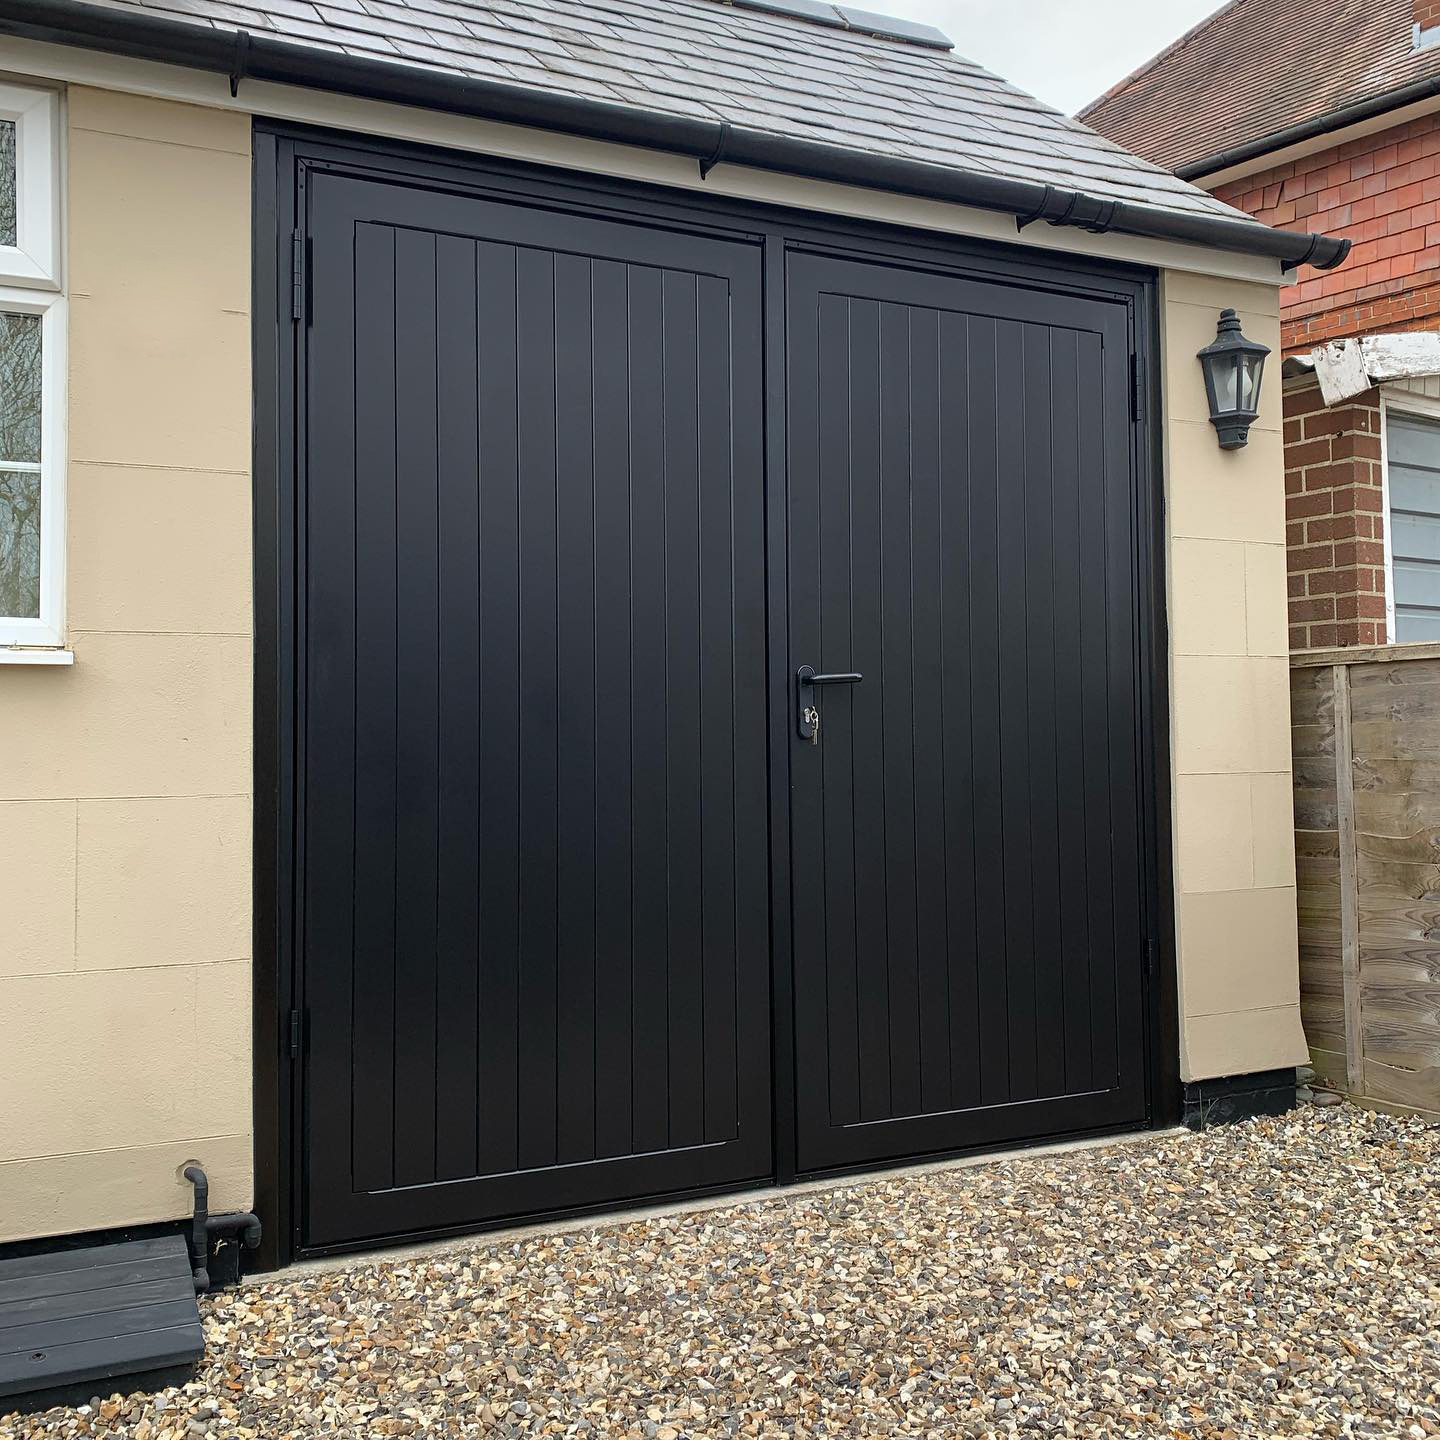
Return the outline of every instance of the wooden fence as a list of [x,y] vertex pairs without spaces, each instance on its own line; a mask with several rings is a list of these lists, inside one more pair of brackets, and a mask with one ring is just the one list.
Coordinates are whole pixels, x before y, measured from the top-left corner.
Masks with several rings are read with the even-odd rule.
[[1302,1017],[1317,1074],[1334,1088],[1384,1108],[1409,1107],[1440,1118],[1440,644],[1414,645],[1299,653],[1290,658]]

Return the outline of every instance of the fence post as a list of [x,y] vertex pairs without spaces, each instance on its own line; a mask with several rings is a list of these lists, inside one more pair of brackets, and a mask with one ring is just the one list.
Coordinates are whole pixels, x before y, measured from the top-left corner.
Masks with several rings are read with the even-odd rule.
[[1353,1094],[1364,1094],[1363,1034],[1361,1016],[1358,891],[1349,664],[1343,663],[1333,665],[1334,721],[1343,998],[1346,1044],[1347,1089]]

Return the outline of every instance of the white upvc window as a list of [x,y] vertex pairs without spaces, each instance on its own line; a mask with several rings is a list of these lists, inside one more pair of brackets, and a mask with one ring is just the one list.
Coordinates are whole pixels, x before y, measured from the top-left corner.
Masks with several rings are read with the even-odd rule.
[[64,644],[66,313],[62,274],[59,98],[56,92],[0,83],[0,648],[0,660],[20,658],[15,647],[56,649]]
[[1387,637],[1391,643],[1435,642],[1440,639],[1440,401],[1419,394],[1382,390],[1382,471],[1386,581]]

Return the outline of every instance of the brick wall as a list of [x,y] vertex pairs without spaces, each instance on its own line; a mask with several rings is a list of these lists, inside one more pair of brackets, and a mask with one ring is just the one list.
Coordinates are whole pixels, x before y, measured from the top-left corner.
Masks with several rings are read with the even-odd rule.
[[1415,24],[1419,25],[1422,31],[1440,24],[1440,0],[1415,0],[1413,8],[1413,19]]
[[1287,387],[1284,397],[1289,614],[1291,650],[1386,642],[1384,548],[1379,397],[1374,390],[1335,408],[1325,408],[1317,383],[1311,380]]
[[[1213,192],[1221,199],[1276,226],[1347,236],[1354,242],[1349,260],[1336,271],[1302,270],[1300,282],[1282,292],[1282,338],[1285,351],[1307,350],[1326,340],[1372,332],[1440,329],[1440,117],[1423,118],[1220,186]],[[1432,6],[1440,17],[1440,0]]]

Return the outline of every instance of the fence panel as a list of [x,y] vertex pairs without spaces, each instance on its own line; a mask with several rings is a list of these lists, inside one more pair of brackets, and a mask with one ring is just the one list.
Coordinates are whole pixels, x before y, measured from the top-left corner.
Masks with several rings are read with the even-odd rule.
[[1357,1098],[1440,1114],[1440,645],[1427,644],[1302,653],[1292,656],[1291,685],[1302,1015],[1315,1069],[1326,1081]]

